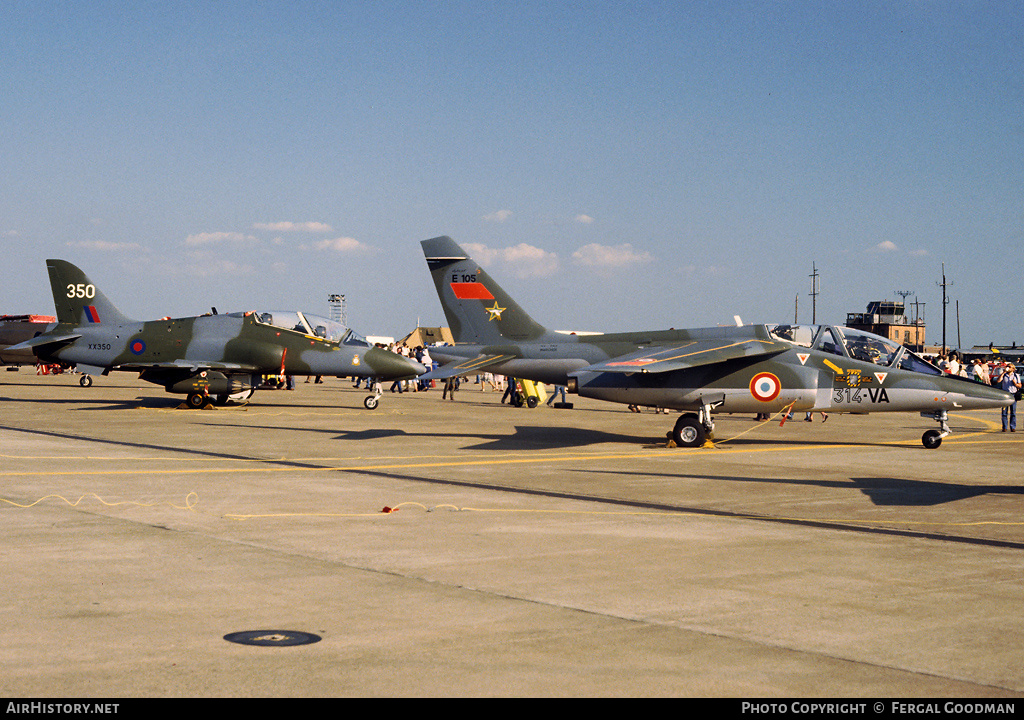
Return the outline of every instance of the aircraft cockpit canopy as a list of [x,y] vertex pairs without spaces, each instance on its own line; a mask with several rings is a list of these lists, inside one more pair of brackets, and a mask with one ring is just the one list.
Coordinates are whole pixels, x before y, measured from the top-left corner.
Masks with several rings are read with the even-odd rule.
[[369,347],[369,343],[365,338],[342,324],[324,317],[297,311],[254,312],[257,322],[312,336],[319,337],[331,342],[353,346]]
[[840,356],[846,356],[873,364],[936,375],[942,374],[940,370],[903,345],[875,334],[843,326],[796,325],[782,324],[768,327],[770,338],[808,348],[814,348]]
[[805,347],[811,347],[817,334],[820,330],[820,326],[814,325],[797,325],[781,324],[769,328],[769,333],[773,339],[780,340]]

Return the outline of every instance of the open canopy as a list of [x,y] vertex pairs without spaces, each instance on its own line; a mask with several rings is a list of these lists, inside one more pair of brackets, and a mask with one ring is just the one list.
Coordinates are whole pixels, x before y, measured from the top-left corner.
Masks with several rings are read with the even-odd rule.
[[257,311],[252,314],[258,323],[265,324],[310,336],[320,337],[326,340],[340,344],[365,347],[369,347],[369,342],[362,336],[342,324],[324,317],[298,311]]
[[941,370],[928,362],[905,346],[875,334],[843,326],[781,324],[767,327],[772,339],[796,345],[820,350],[887,367],[891,367],[934,375],[942,374]]

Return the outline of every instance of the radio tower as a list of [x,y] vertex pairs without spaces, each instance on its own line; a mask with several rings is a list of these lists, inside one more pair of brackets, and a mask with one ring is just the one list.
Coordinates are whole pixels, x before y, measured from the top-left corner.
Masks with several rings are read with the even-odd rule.
[[895,294],[899,295],[903,300],[904,310],[904,317],[906,317],[906,298],[910,295],[914,294],[914,291],[900,290],[895,290]]
[[330,308],[330,319],[343,325],[347,326],[347,322],[345,306],[345,294],[331,294],[327,297]]

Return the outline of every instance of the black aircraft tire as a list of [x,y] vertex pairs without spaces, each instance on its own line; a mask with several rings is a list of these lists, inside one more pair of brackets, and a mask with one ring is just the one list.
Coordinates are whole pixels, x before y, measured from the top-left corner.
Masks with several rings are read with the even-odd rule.
[[939,430],[932,429],[925,432],[922,437],[922,442],[925,448],[930,449],[938,448],[941,444],[943,438]]
[[90,387],[93,383],[92,377],[88,375],[82,375],[79,381],[80,386],[85,387]]
[[201,408],[205,403],[207,398],[208,397],[200,393],[190,393],[187,397],[186,401],[190,408]]
[[677,446],[690,448],[695,447],[699,447],[703,445],[707,436],[705,429],[697,417],[691,414],[681,415],[677,421],[672,432],[672,438]]
[[372,395],[366,397],[363,403],[365,408],[369,410],[375,410],[378,406],[379,402],[377,397]]

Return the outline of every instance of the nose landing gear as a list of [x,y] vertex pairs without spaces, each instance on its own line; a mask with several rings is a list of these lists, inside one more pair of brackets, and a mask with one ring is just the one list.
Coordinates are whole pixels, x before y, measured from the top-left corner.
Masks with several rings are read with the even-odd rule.
[[951,430],[948,425],[948,413],[944,410],[938,410],[933,412],[921,412],[921,416],[931,418],[939,422],[940,426],[939,430],[933,429],[926,431],[922,437],[922,442],[925,448],[930,449],[934,449],[939,447],[943,438],[951,434]]

